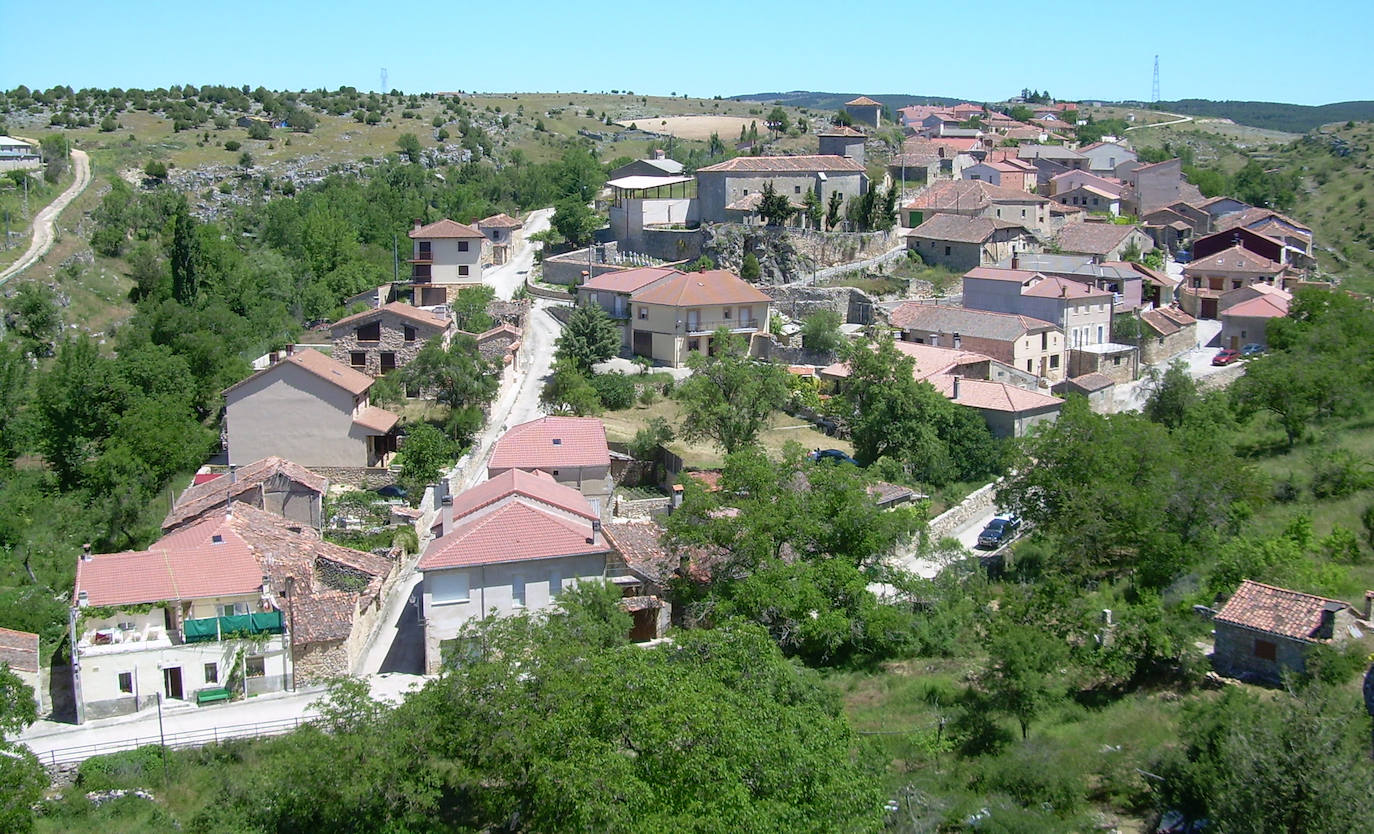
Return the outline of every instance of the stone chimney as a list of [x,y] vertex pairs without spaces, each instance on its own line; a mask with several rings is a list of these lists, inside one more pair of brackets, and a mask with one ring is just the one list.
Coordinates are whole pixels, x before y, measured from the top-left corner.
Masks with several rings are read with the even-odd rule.
[[958,375],[953,375],[953,384],[952,399],[957,400],[960,395],[960,381],[961,377]]
[[666,152],[662,149],[656,149],[653,151],[652,158],[655,160],[662,160],[666,158]]
[[1314,636],[1319,639],[1331,639],[1334,634],[1335,617],[1336,613],[1346,607],[1343,603],[1335,602],[1326,602],[1322,608],[1320,623]]
[[413,219],[412,224],[412,230],[419,230],[423,225],[422,219]]
[[1014,251],[1011,258],[1011,269],[1015,270],[1019,268],[1019,254]]
[[84,562],[89,562],[93,559],[91,543],[85,543],[82,547],[82,551],[81,560]]
[[961,338],[959,333],[955,332],[953,335],[953,347],[956,349],[961,349]]

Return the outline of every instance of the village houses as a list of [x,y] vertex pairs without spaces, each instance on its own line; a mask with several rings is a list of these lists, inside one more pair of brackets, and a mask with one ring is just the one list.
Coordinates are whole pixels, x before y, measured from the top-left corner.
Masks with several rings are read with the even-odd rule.
[[333,359],[375,378],[409,364],[428,341],[438,336],[446,346],[454,331],[452,319],[402,302],[392,302],[339,320],[330,326]]
[[417,221],[408,235],[413,242],[411,281],[415,295],[415,303],[420,306],[438,306],[447,304],[452,294],[462,287],[481,284],[483,279],[482,256],[485,235],[473,227],[447,219],[424,225]]

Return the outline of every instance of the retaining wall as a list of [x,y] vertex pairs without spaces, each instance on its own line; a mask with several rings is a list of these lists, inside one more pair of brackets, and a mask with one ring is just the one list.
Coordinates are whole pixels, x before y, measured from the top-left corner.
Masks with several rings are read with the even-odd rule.
[[942,538],[952,535],[971,520],[980,516],[995,506],[995,491],[1000,482],[993,482],[978,489],[971,493],[961,502],[930,521],[927,528],[927,533],[931,541],[935,542]]

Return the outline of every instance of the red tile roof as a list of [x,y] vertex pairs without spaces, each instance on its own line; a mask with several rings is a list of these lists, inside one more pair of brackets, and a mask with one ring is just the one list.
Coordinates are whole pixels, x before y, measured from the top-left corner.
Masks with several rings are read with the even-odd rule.
[[593,529],[591,521],[586,519],[571,519],[564,515],[549,511],[536,502],[519,497],[491,511],[475,515],[447,534],[433,541],[417,565],[420,571],[606,552],[608,548],[600,532]]
[[1066,252],[1099,255],[1105,255],[1115,248],[1121,245],[1132,232],[1137,230],[1138,226],[1109,223],[1094,223],[1073,224],[1062,228],[1056,237],[1056,241],[1061,251]]
[[1261,295],[1254,298],[1236,304],[1220,312],[1218,317],[1277,318],[1286,317],[1290,308],[1286,299],[1272,295]]
[[1283,271],[1285,267],[1239,245],[1237,245],[1189,263],[1184,268],[1184,272],[1188,274],[1210,269],[1266,275],[1275,275]]
[[298,349],[296,352],[234,384],[223,390],[226,394],[252,380],[265,375],[280,373],[285,367],[292,366],[300,368],[322,379],[348,391],[355,396],[366,392],[374,382],[373,378],[333,359],[320,351],[309,349]]
[[[979,353],[950,348],[904,341],[896,341],[893,346],[900,352],[914,360],[913,377],[918,380],[928,380],[934,377],[951,373],[961,366],[991,361],[990,357]],[[821,373],[826,376],[837,378],[847,378],[851,372],[847,362],[837,362],[823,369]]]
[[599,518],[585,497],[576,489],[556,482],[552,476],[543,471],[530,472],[519,469],[507,469],[455,496],[452,508],[452,516],[455,522],[480,510],[514,498],[540,503],[550,508],[591,520]]
[[609,466],[610,461],[604,425],[598,418],[549,416],[511,427],[495,444],[488,466],[488,473],[493,474],[506,469],[543,470],[551,471],[563,467],[586,466]]
[[1345,602],[1281,588],[1245,579],[1216,617],[1215,621],[1308,642],[1325,642],[1320,638],[1315,636],[1321,623],[1322,612],[1330,606],[1332,611],[1349,607]]
[[1024,389],[1001,382],[964,378],[959,379],[959,395],[954,397],[954,377],[947,375],[933,378],[929,380],[942,394],[957,404],[978,409],[1018,413],[1053,407],[1062,407],[1063,401],[1056,397]]
[[1099,290],[1090,285],[1056,276],[1045,276],[1042,280],[1036,281],[1030,286],[1022,289],[1021,294],[1026,296],[1079,299],[1111,299],[1113,294],[1105,290]]
[[214,517],[164,537],[147,550],[95,555],[89,560],[78,560],[75,587],[77,597],[83,591],[87,593],[89,604],[95,606],[116,606],[256,593],[260,589],[263,572],[243,538],[226,526],[224,517]]
[[855,99],[845,102],[845,106],[871,106],[882,107],[882,104],[866,96],[862,96]]
[[852,127],[843,125],[827,128],[817,135],[822,136],[835,136],[858,137],[866,137],[865,133]]
[[679,566],[679,558],[668,553],[660,542],[665,529],[654,520],[617,520],[607,523],[603,529],[607,541],[622,557],[631,571],[659,585],[666,584],[674,575]]
[[504,213],[499,213],[481,220],[477,224],[479,228],[522,228],[522,222]]
[[446,219],[413,229],[407,235],[413,239],[481,238],[484,238],[484,234],[470,226]]
[[216,473],[215,480],[195,482],[179,496],[161,524],[164,531],[180,526],[213,508],[223,508],[229,496],[236,496],[250,490],[255,490],[269,479],[284,478],[322,496],[328,490],[328,479],[286,459],[272,456],[235,468],[233,481]]
[[709,270],[697,273],[683,273],[657,285],[634,292],[631,297],[634,301],[680,307],[693,307],[734,304],[771,303],[772,299],[754,286],[727,270]]
[[908,210],[980,211],[1000,202],[1046,204],[1048,199],[1016,188],[995,185],[981,180],[954,180],[936,183],[924,189],[902,207]]
[[596,290],[625,293],[632,293],[666,277],[682,274],[679,270],[667,267],[642,267],[631,269],[604,273],[592,278],[579,286],[579,289]]
[[35,673],[39,672],[39,635],[0,627],[0,663],[7,664],[11,670]]
[[1030,234],[1023,225],[994,218],[968,216],[956,214],[936,213],[906,235],[910,238],[920,238],[939,241],[948,241],[970,243],[983,243],[993,236],[995,232],[1005,229],[1019,229],[1025,234]]
[[369,432],[379,435],[385,435],[393,429],[399,420],[399,416],[382,408],[370,405],[361,409],[353,421],[354,425],[360,426]]
[[1160,336],[1167,336],[1175,334],[1188,325],[1195,324],[1196,319],[1176,307],[1165,307],[1146,310],[1140,314],[1141,321]]
[[698,173],[707,172],[789,173],[844,172],[862,173],[866,170],[863,165],[850,158],[834,155],[799,155],[797,156],[777,156],[767,157],[742,156],[709,166],[698,169]]
[[390,302],[390,303],[340,319],[330,326],[331,331],[353,325],[389,314],[395,315],[414,323],[441,331],[450,326],[450,319],[402,302]]

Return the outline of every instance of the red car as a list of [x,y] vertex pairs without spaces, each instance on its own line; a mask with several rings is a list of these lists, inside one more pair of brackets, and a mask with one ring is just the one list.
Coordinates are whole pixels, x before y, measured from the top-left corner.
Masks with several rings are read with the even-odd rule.
[[1227,348],[1220,351],[1214,356],[1211,364],[1215,366],[1223,366],[1228,365],[1239,360],[1241,356],[1237,350]]

